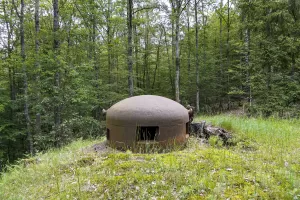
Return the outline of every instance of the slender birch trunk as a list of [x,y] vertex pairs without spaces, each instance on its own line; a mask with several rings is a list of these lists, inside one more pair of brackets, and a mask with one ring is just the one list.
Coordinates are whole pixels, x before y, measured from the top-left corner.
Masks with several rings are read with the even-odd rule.
[[128,37],[128,51],[127,55],[128,71],[128,82],[129,92],[129,96],[133,96],[134,92],[133,81],[133,70],[132,49],[132,20],[133,0],[127,0],[127,19]]
[[198,5],[197,0],[195,0],[195,32],[196,43],[195,46],[196,56],[195,54],[196,60],[195,62],[196,66],[196,85],[197,89],[196,94],[196,111],[199,112],[200,110],[199,103],[200,105],[200,91],[199,86],[200,82],[199,73],[199,46],[198,27],[198,13],[197,9]]

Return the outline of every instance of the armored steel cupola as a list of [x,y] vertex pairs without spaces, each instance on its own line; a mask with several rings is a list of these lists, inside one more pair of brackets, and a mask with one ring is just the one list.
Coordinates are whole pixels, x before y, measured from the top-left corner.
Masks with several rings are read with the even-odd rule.
[[185,142],[188,135],[188,121],[189,123],[188,111],[180,104],[170,99],[164,97],[151,95],[143,95],[127,98],[117,103],[107,110],[106,122],[107,130],[107,139],[111,145],[120,148],[130,148],[136,146],[137,144],[150,143],[154,143],[161,146],[173,144],[181,144]]

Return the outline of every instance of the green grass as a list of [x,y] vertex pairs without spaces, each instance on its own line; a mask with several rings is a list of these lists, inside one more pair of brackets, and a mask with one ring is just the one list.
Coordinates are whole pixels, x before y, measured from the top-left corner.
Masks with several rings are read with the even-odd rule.
[[18,165],[11,167],[8,172],[3,174],[0,181],[0,199],[112,199],[243,199],[300,199],[300,121],[296,120],[260,119],[235,117],[231,116],[217,116],[213,117],[202,117],[195,120],[205,120],[219,126],[226,128],[234,133],[233,146],[227,147],[222,146],[220,141],[216,138],[211,138],[207,144],[201,144],[197,138],[190,138],[187,146],[184,150],[161,154],[135,154],[129,151],[125,152],[112,152],[99,155],[92,153],[87,153],[83,149],[101,141],[77,141],[59,150],[53,150],[41,155],[21,161]]

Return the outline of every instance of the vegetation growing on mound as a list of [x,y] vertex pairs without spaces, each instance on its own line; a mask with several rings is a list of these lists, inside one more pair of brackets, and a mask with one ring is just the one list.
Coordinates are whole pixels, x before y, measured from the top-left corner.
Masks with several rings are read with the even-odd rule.
[[100,154],[86,151],[85,148],[102,141],[77,141],[59,150],[53,150],[35,157],[20,161],[18,165],[11,167],[8,172],[2,174],[0,182],[0,199],[131,199],[224,199],[228,198],[235,199],[300,199],[300,133],[299,120],[291,121],[286,120],[242,118],[223,116],[215,117],[205,117],[201,118],[228,129],[234,132],[234,146],[226,147],[219,144],[218,138],[211,138],[207,144],[203,144],[199,139],[191,137],[185,149],[181,151],[175,151],[163,154],[134,154],[130,151],[124,152],[113,151]]

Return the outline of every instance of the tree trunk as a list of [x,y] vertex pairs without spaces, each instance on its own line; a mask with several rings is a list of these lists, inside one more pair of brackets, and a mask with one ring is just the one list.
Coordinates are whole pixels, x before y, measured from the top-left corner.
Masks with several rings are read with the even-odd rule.
[[[289,0],[289,3],[292,15],[294,20],[294,24],[297,24],[300,16],[299,12],[300,6],[299,2],[297,5],[297,1],[299,0]],[[295,81],[295,72],[297,52],[299,52],[299,47],[298,45],[296,52],[293,52],[291,56],[292,57],[291,72],[290,74],[292,82],[293,81]],[[299,34],[299,31],[296,31],[295,33],[294,31],[293,38],[294,43],[295,45]]]
[[222,100],[224,93],[224,87],[223,89],[224,83],[224,77],[223,60],[223,48],[222,39],[223,29],[222,24],[223,20],[221,14],[222,16],[223,0],[220,0],[220,9],[219,24],[220,28],[219,33],[219,61],[221,76],[219,79],[220,79],[220,84],[222,87],[219,96],[219,109],[223,110],[222,109]]
[[26,123],[26,129],[28,145],[28,149],[30,154],[33,155],[33,148],[32,135],[30,131],[30,119],[29,112],[28,93],[28,88],[27,73],[26,62],[25,64],[26,59],[25,44],[24,24],[24,11],[25,5],[24,0],[21,0],[21,4],[20,21],[20,35],[21,51],[22,65],[23,77],[24,97],[24,112]]
[[[171,20],[172,30],[172,37],[171,41],[172,45],[171,48],[172,46],[172,52],[171,50],[172,55],[170,56],[172,56],[171,63],[171,71],[175,70],[175,17],[176,19],[175,13],[176,15],[175,10],[175,5],[174,0],[171,0],[172,8]],[[174,84],[174,93],[175,91],[175,75],[172,76],[174,76],[174,80],[172,84],[173,86]]]
[[161,24],[164,34],[164,39],[167,55],[168,64],[169,76],[170,83],[172,91],[173,93],[175,90],[174,85],[174,81],[172,69],[172,62],[170,58],[168,43],[167,38],[167,34],[164,26],[162,25]]
[[134,91],[133,82],[133,72],[132,49],[132,16],[133,4],[133,0],[127,0],[127,19],[128,37],[128,51],[127,55],[128,71],[128,80],[129,92],[129,96],[133,96]]
[[230,57],[229,52],[230,54],[230,42],[229,44],[230,36],[230,1],[228,0],[227,3],[228,4],[227,7],[227,34],[226,47],[226,51],[227,67],[227,108],[229,111],[230,107],[230,97],[229,93],[230,87],[230,80],[229,71],[228,73],[230,66]]
[[[221,14],[222,16],[222,13],[220,13],[219,20],[220,31],[219,34],[219,46],[220,62],[220,67],[222,74],[223,77],[223,54],[222,56],[223,52],[222,38],[222,34],[223,30],[222,23],[223,20]],[[220,0],[220,12],[221,12],[222,12],[223,4],[223,0]]]
[[[39,0],[35,0],[35,60],[36,78],[36,85],[37,103],[39,106],[41,102],[40,99],[41,94],[40,87],[40,72],[39,53],[39,33],[40,29],[39,14]],[[35,132],[36,135],[40,135],[41,133],[40,113],[40,110],[36,113]]]
[[175,76],[175,100],[178,102],[180,102],[180,90],[179,86],[180,72],[180,59],[179,34],[179,28],[180,10],[180,5],[179,0],[177,0],[176,10],[175,29],[175,53],[176,51],[175,58],[176,71]]
[[[40,79],[40,66],[38,58],[39,58],[39,33],[40,29],[39,12],[39,0],[35,0],[35,59],[36,77],[37,85],[39,85]],[[39,101],[40,91],[37,91],[38,99]],[[39,88],[37,89],[39,90]]]
[[144,61],[144,78],[143,76],[144,84],[143,82],[145,91],[146,90],[149,89],[149,67],[148,63],[149,51],[149,15],[147,10],[146,15],[146,23],[144,39],[145,44]]
[[[4,18],[6,26],[7,34],[7,58],[9,59],[11,58],[12,48],[11,44],[12,40],[12,29],[13,29],[11,21],[9,19],[9,15],[6,7],[7,3],[6,1],[2,1],[3,6],[3,10]],[[8,66],[9,80],[10,94],[10,98],[11,102],[14,102],[16,99],[15,79],[15,72],[13,64]],[[11,105],[10,110],[10,118],[13,122],[14,116],[14,110]],[[13,11],[11,8],[10,16],[11,14],[12,16]]]
[[[91,40],[92,42],[91,47],[91,51],[90,53],[92,57],[93,66],[95,74],[95,79],[96,85],[95,83],[96,91],[99,87],[99,82],[98,84],[99,76],[99,67],[97,62],[96,51],[96,21],[95,6],[95,2],[94,0],[90,0],[91,16]],[[109,29],[110,28],[106,29],[109,30]],[[109,31],[108,32],[109,34]],[[110,80],[110,77],[109,78]]]
[[[59,62],[57,56],[58,56],[59,46],[59,38],[58,40],[59,35],[58,30],[59,32],[59,13],[58,0],[53,0],[53,29],[54,41],[53,46],[54,52],[55,70],[55,74],[54,79],[55,81],[54,86],[54,90],[57,91],[56,98],[59,98],[60,88],[60,75]],[[59,147],[59,143],[61,135],[60,131],[61,117],[61,110],[59,102],[55,102],[54,109],[54,115],[55,135],[55,145]]]
[[163,31],[161,31],[159,39],[158,47],[157,48],[156,61],[156,65],[154,73],[154,77],[152,85],[152,89],[154,89],[155,82],[156,80],[156,76],[159,65],[160,59],[160,48],[161,42]]
[[245,55],[245,61],[247,73],[247,79],[248,93],[248,98],[250,108],[252,105],[252,94],[251,77],[250,60],[250,31],[247,26],[247,28],[245,30],[245,39],[244,43],[246,52]]
[[[92,39],[91,52],[92,58],[94,71],[95,73],[95,79],[94,77],[95,83],[95,93],[97,101],[98,101],[95,106],[94,113],[94,118],[97,120],[101,121],[101,109],[98,104],[100,104],[98,102],[100,101],[99,88],[99,63],[97,62],[96,47],[96,29],[97,24],[96,17],[95,0],[90,0],[91,16],[91,41]],[[110,32],[109,27],[107,27],[108,41],[108,47],[110,44]],[[108,56],[110,59],[110,49],[108,49]],[[109,71],[109,82],[110,84],[111,75]],[[109,64],[108,62],[109,67],[109,69],[111,64],[109,58]],[[109,20],[109,18],[107,15],[107,20]]]
[[200,97],[199,86],[199,54],[199,49],[198,26],[198,22],[197,7],[197,0],[195,0],[195,36],[196,42],[195,46],[196,56],[195,54],[196,60],[195,62],[196,66],[196,85],[197,89],[196,94],[196,112],[199,112],[200,110],[199,103],[200,105],[200,100],[199,95]]
[[189,86],[191,83],[191,47],[192,49],[191,45],[190,30],[190,18],[189,20],[190,14],[190,10],[188,9],[190,9],[188,5],[187,10],[187,29],[188,45],[188,76]]
[[206,61],[206,22],[207,18],[204,14],[204,0],[202,0],[202,15],[203,31],[203,37],[202,50],[203,54],[202,56],[203,58],[202,57],[203,61],[203,72],[205,71]]
[[[136,85],[139,89],[140,85],[139,69],[138,56],[138,45],[139,47],[138,39],[137,30],[137,26],[135,23],[134,28],[134,36],[135,50],[134,48],[135,54],[135,61],[136,77]],[[137,17],[138,19],[138,16]]]
[[109,71],[108,78],[108,83],[111,84],[112,82],[112,67],[111,56],[112,58],[111,53],[111,44],[112,46],[111,41],[112,43],[111,34],[111,25],[110,21],[111,15],[111,4],[112,4],[111,0],[108,0],[108,5],[106,6],[108,6],[106,15],[107,25],[107,49],[108,53],[107,51],[108,59],[108,73]]

